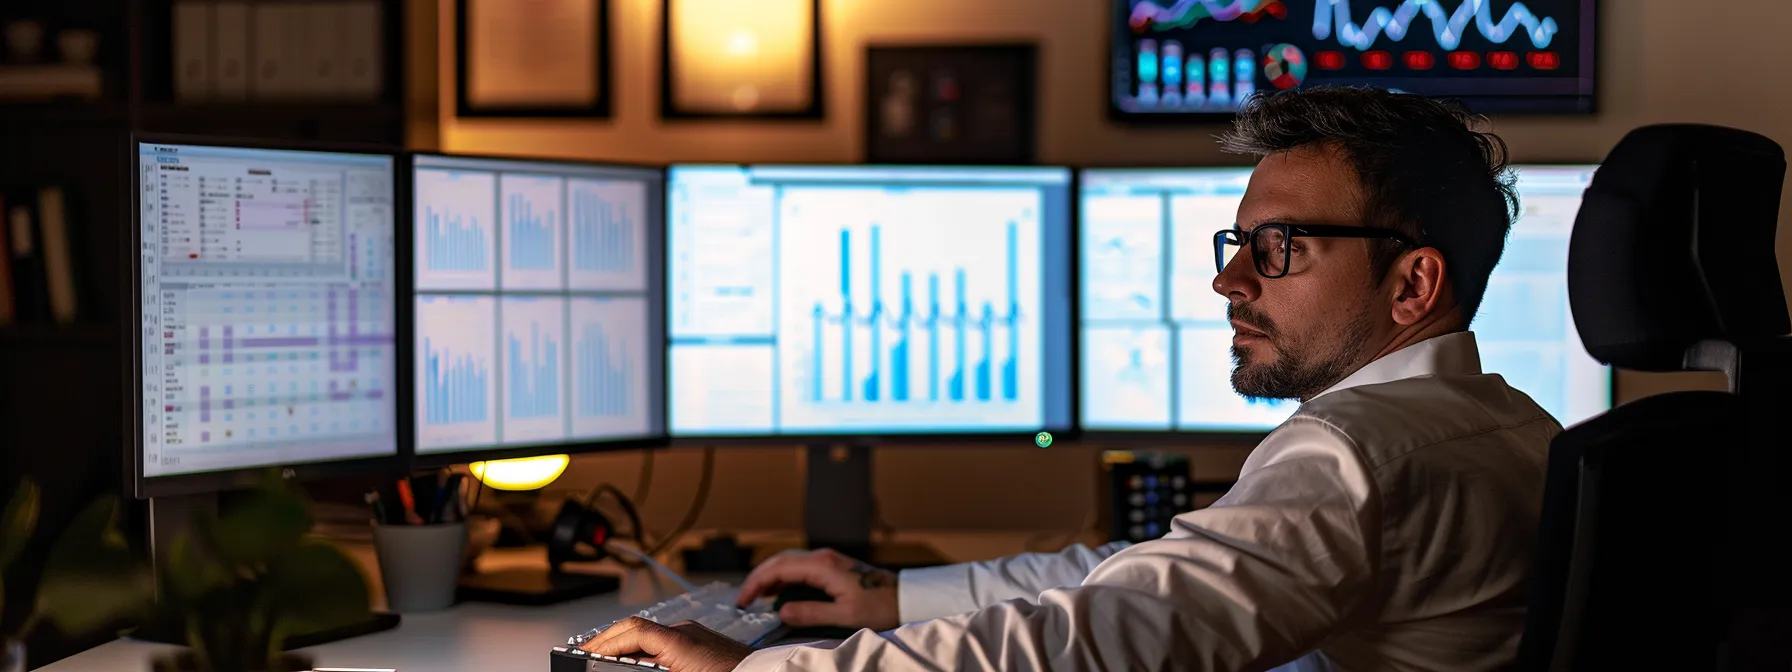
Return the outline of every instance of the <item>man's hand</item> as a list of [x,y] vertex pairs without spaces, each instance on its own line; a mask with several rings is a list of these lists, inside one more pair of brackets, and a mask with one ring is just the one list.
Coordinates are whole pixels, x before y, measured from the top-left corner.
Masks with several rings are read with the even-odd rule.
[[834,602],[802,601],[787,602],[779,612],[780,620],[793,627],[837,626],[886,630],[897,627],[900,623],[896,573],[879,569],[831,550],[815,551],[785,551],[769,559],[754,570],[742,585],[738,604],[744,606],[789,585],[807,585],[824,591],[833,598]]
[[751,648],[693,622],[687,622],[669,627],[635,616],[614,624],[579,648],[594,654],[636,658],[665,666],[676,672],[729,672],[753,652]]

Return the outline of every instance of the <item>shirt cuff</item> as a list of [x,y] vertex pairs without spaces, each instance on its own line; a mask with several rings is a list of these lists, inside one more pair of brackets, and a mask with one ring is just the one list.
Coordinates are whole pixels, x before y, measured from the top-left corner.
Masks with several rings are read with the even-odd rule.
[[956,564],[936,567],[903,570],[899,573],[898,588],[898,600],[899,618],[902,623],[912,623],[977,610],[979,606],[974,599],[970,584],[970,564]]
[[794,652],[795,647],[800,645],[788,645],[784,646],[776,646],[755,651],[734,668],[734,672],[774,672],[782,668]]

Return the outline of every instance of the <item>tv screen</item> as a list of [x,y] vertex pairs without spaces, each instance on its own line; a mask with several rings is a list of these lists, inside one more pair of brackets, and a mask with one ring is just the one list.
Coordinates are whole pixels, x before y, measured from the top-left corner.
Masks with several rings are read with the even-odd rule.
[[1595,0],[1112,0],[1110,113],[1123,120],[1211,120],[1233,114],[1252,93],[1319,85],[1364,85],[1457,99],[1482,113],[1591,113],[1594,107]]

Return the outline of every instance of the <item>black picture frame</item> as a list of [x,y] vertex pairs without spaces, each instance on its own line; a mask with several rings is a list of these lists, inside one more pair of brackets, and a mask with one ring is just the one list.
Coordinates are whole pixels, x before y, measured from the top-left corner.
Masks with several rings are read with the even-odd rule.
[[664,0],[660,4],[660,35],[659,46],[660,58],[659,81],[660,94],[659,115],[661,119],[679,121],[754,121],[815,121],[824,119],[826,114],[823,78],[826,71],[823,65],[822,0],[809,0],[810,13],[809,104],[805,107],[789,109],[761,109],[750,112],[732,113],[688,110],[680,106],[673,86],[676,76],[677,61],[672,44],[674,5],[678,0]]
[[596,97],[590,104],[569,106],[552,104],[484,106],[476,105],[469,99],[469,60],[471,40],[469,9],[472,2],[502,2],[506,0],[455,0],[455,31],[456,55],[455,69],[456,93],[456,116],[471,118],[563,118],[608,119],[612,116],[613,44],[609,30],[610,0],[582,0],[595,4],[595,35],[599,43],[596,50]]
[[[864,160],[869,163],[910,164],[983,164],[1028,165],[1036,162],[1038,45],[1031,42],[912,45],[869,45],[865,60]],[[905,95],[912,98],[906,105],[900,99]]]

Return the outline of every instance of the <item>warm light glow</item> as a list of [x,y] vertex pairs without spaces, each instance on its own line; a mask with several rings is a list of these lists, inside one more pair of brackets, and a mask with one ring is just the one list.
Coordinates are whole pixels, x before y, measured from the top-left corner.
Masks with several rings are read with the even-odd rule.
[[569,464],[569,455],[549,455],[537,457],[481,462],[475,462],[469,465],[471,473],[489,487],[500,490],[523,491],[539,489],[551,483],[561,475]]
[[744,30],[736,31],[728,40],[728,54],[737,57],[751,57],[757,50],[757,39],[751,32]]
[[711,113],[733,113],[804,108],[811,104],[812,53],[815,46],[813,0],[666,0],[666,18],[671,24],[669,47],[674,62],[670,85],[681,110]]

